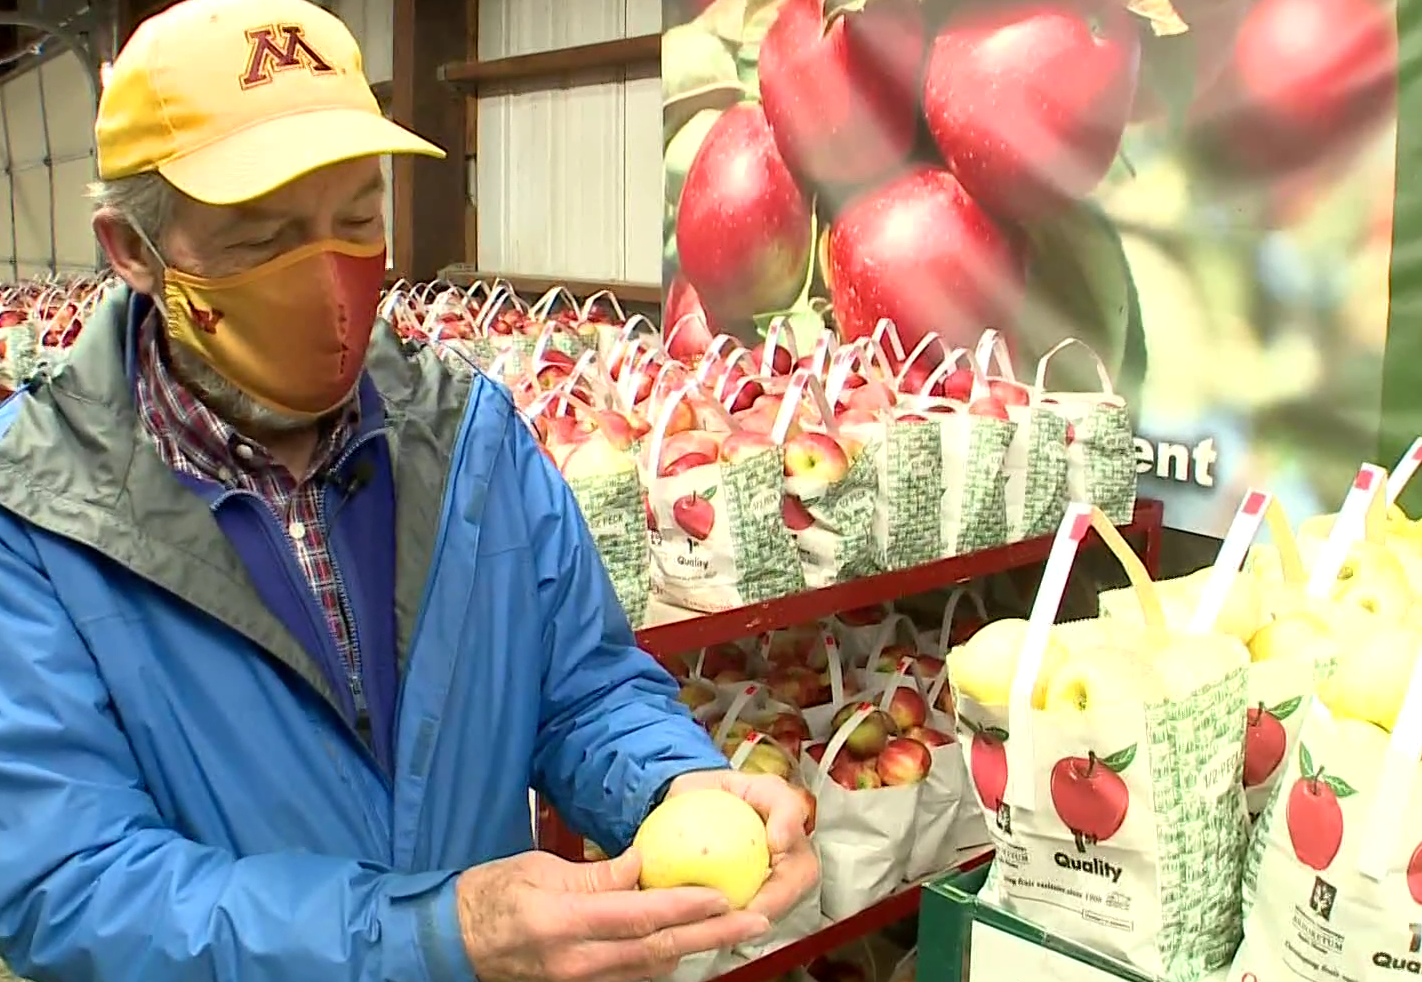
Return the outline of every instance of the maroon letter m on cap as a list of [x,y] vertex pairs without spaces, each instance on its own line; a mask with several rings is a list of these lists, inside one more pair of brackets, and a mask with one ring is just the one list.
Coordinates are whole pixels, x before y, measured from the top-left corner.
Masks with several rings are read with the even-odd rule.
[[336,71],[306,40],[303,29],[296,25],[283,25],[278,27],[266,27],[245,32],[248,43],[248,55],[245,68],[240,78],[240,85],[244,90],[270,83],[276,72],[305,67],[312,75],[332,74]]

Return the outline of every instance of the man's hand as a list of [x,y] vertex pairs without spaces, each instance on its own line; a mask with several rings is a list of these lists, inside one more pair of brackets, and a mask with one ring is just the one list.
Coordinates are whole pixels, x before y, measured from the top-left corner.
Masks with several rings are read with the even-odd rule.
[[745,943],[763,935],[770,927],[766,914],[759,911],[730,911],[725,897],[715,890],[693,887],[639,891],[640,858],[634,848],[605,862],[568,862],[549,853],[531,852],[474,867],[462,873],[457,885],[458,909],[466,950],[480,982],[612,982],[656,978],[670,973],[684,955]]
[[687,773],[674,779],[667,790],[667,797],[705,788],[718,788],[735,794],[747,801],[766,821],[771,860],[771,875],[747,908],[774,921],[784,917],[813,887],[819,878],[819,865],[805,832],[805,824],[808,818],[803,798],[781,778],[769,775],[746,775],[730,769]]

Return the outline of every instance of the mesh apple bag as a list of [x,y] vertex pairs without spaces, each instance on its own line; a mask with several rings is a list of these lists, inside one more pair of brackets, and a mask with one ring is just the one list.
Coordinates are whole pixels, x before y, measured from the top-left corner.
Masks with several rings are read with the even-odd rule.
[[[900,393],[892,410],[876,414],[874,421],[850,424],[841,420],[841,433],[862,441],[874,464],[877,482],[873,529],[877,566],[885,570],[908,568],[1004,544],[1008,531],[1004,461],[1016,427],[1012,421],[967,413],[967,405],[920,396],[908,397]],[[947,356],[937,371],[946,373],[953,361]]]
[[[1168,629],[1154,588],[1142,564],[1098,508],[1072,504],[1055,539],[1030,618],[1017,632],[995,632],[1000,649],[968,662],[958,650],[949,659],[961,745],[972,785],[986,813],[996,852],[983,897],[1057,935],[1133,965],[1149,976],[1173,982],[1190,981],[1228,964],[1240,938],[1239,886],[1248,827],[1241,778],[1247,699],[1247,653],[1239,640],[1222,634],[1191,634]],[[1092,527],[1119,559],[1140,595],[1145,624],[1138,628],[1107,621],[1085,622],[1068,649],[1052,626],[1078,547]],[[1001,672],[984,672],[1000,661]]]
[[[772,440],[784,450],[786,470],[782,508],[782,521],[794,536],[807,588],[816,589],[878,573],[872,523],[878,490],[874,449],[838,430],[831,405],[817,377],[807,368],[792,373],[770,435]],[[812,426],[801,409],[805,399],[814,407],[818,425]]]
[[[714,612],[766,601],[806,588],[796,545],[782,518],[783,452],[767,439],[764,447],[727,459],[721,453],[722,443],[742,431],[724,410],[691,381],[674,389],[653,412],[653,427],[645,445],[643,467],[648,493],[647,519],[652,559],[651,577],[654,594],[666,602],[692,610]],[[674,466],[693,452],[668,460],[667,444],[674,435],[668,432],[690,394],[697,393],[703,406],[720,411],[722,431],[698,431],[706,443],[705,449],[684,470]]]
[[[1034,389],[1041,408],[1061,417],[1067,425],[1065,443],[1067,496],[1069,500],[1095,505],[1116,525],[1132,522],[1137,492],[1137,473],[1134,452],[1134,433],[1125,399],[1116,393],[1109,372],[1095,351],[1077,338],[1065,338],[1043,355],[1037,365]],[[1047,368],[1062,351],[1073,346],[1083,351],[1096,375],[1097,391],[1056,390],[1047,388]]]
[[1289,754],[1282,779],[1258,823],[1247,855],[1243,883],[1244,936],[1229,972],[1233,979],[1378,980],[1417,975],[1422,943],[1422,751],[1422,638],[1415,631],[1411,648],[1358,647],[1347,656],[1359,660],[1364,683],[1349,694],[1353,699],[1388,698],[1396,715],[1392,733],[1354,716],[1375,717],[1377,713],[1363,702],[1333,701],[1334,713],[1317,700],[1309,703],[1297,748]]
[[557,388],[532,403],[527,418],[535,419],[554,404],[566,404],[592,430],[565,453],[555,452],[555,460],[574,495],[619,601],[630,623],[635,629],[646,620],[651,590],[650,555],[647,528],[647,513],[639,470],[631,453],[617,447],[603,432],[599,414],[565,388]]
[[821,864],[821,911],[831,920],[843,920],[900,889],[908,863],[921,782],[886,785],[880,776],[889,723],[880,706],[865,701],[846,717],[830,739],[818,762],[808,749],[802,756],[801,765],[808,785],[817,800],[816,838]]
[[973,401],[996,400],[1016,426],[1004,460],[1006,506],[1009,542],[1048,535],[1058,527],[1068,500],[1068,427],[1065,417],[1040,404],[1040,393],[1017,381],[1003,336],[990,328],[982,333],[973,358],[976,368]]

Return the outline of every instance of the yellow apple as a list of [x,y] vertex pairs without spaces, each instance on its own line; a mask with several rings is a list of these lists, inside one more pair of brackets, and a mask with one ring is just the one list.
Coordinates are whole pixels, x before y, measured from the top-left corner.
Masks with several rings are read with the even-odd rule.
[[[963,694],[984,706],[1006,706],[1008,701],[1027,627],[1027,620],[1009,618],[990,622],[977,631],[969,640],[951,651],[948,658],[948,669],[951,682]],[[1065,650],[1056,638],[1049,637],[1033,692],[1032,703],[1035,708],[1042,708],[1047,682],[1066,657]]]
[[1260,627],[1248,641],[1248,652],[1253,663],[1282,658],[1317,660],[1335,657],[1338,653],[1338,640],[1328,622],[1317,613],[1301,607],[1285,611]]
[[641,853],[640,884],[644,890],[698,885],[721,891],[733,909],[745,909],[770,874],[770,858],[764,821],[751,805],[738,796],[719,789],[701,789],[669,797],[649,814],[637,832],[632,845]]
[[1350,643],[1349,649],[1340,659],[1332,676],[1318,685],[1318,699],[1337,717],[1368,722],[1389,731],[1395,726],[1422,643],[1422,634],[1414,628],[1395,627],[1380,630]]
[[1404,567],[1396,555],[1385,546],[1364,540],[1353,544],[1338,574],[1337,580],[1331,592],[1331,598],[1341,603],[1354,606],[1390,621],[1400,621],[1412,604],[1413,596]]
[[1195,635],[1173,632],[1164,637],[1148,652],[1149,664],[1158,678],[1165,697],[1175,699],[1184,698],[1204,687],[1222,680],[1230,673],[1249,665],[1249,654],[1243,642],[1234,636],[1218,633]]
[[1052,675],[1047,686],[1043,708],[1053,713],[1068,713],[1091,712],[1160,701],[1165,697],[1160,678],[1136,653],[1111,645],[1103,645],[1072,653]]

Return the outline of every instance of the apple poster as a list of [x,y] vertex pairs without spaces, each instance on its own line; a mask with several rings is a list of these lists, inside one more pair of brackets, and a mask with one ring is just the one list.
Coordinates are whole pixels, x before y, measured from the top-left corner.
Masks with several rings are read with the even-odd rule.
[[1386,0],[664,0],[664,331],[733,334],[753,346],[778,317],[806,348],[829,326],[844,340],[872,335],[880,318],[891,318],[906,351],[934,332],[945,342],[925,354],[974,347],[985,327],[1004,332],[1018,379],[1033,380],[1041,358],[1067,337],[1079,340],[1051,359],[1047,382],[1057,390],[1098,390],[1097,359],[1133,411],[1140,494],[1164,499],[1169,526],[1218,535],[1227,527],[1246,488],[1268,487],[1296,520],[1338,506],[1360,461],[1378,447],[1387,330],[1397,141],[1397,31],[1395,10]]

